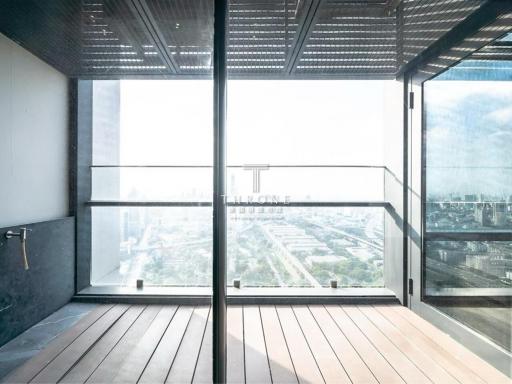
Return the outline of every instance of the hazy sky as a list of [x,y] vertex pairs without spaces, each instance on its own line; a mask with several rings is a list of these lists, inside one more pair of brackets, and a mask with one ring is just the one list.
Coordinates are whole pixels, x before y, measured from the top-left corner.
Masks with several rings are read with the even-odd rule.
[[[384,82],[372,81],[250,81],[230,81],[228,88],[228,163],[233,164],[360,164],[383,165],[382,129]],[[212,164],[212,82],[203,80],[193,81],[135,81],[121,81],[121,164]]]
[[425,87],[427,138],[427,180],[428,194],[440,195],[457,194],[477,194],[481,193],[500,196],[512,195],[512,152],[510,148],[512,141],[512,83],[504,81],[429,81]]
[[[255,81],[230,81],[228,85],[227,158],[230,165],[260,164],[281,165],[383,165],[383,122],[386,81]],[[149,80],[122,80],[121,85],[121,106],[120,165],[211,165],[213,144],[212,111],[213,82],[204,80]],[[383,191],[383,170],[363,169],[331,169],[273,169],[262,174],[262,193],[294,196],[294,200],[381,200]],[[211,198],[212,179],[211,170],[192,169],[121,169],[120,173],[121,187],[121,198],[128,198],[135,189],[150,199],[193,199],[198,197]],[[230,193],[252,193],[252,173],[238,169],[227,174]]]

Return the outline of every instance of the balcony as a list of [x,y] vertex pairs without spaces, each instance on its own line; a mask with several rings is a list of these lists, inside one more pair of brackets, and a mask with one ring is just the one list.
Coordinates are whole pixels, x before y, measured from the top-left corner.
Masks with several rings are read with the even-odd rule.
[[0,292],[0,381],[31,383],[346,383],[505,384],[512,378],[512,132],[512,1],[477,0],[53,0],[0,1]]
[[[384,202],[384,180],[390,176],[383,166],[287,165],[268,165],[260,176],[264,184],[260,193],[253,192],[254,171],[239,166],[228,166],[228,193],[226,197],[228,217],[227,252],[228,264],[227,272],[230,294],[234,296],[271,295],[299,296],[306,295],[381,295],[393,297],[384,284],[385,237],[384,221],[391,204]],[[209,295],[211,291],[212,228],[211,223],[211,166],[91,166],[92,195],[87,205],[91,208],[92,248],[91,286],[82,294],[188,294]],[[139,279],[144,281],[144,289],[134,289]],[[232,288],[235,281],[239,282],[241,290]]]

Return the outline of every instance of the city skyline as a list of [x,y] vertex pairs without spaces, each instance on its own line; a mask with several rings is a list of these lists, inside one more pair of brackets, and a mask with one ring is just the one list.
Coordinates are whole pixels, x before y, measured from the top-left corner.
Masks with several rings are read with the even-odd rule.
[[[383,210],[373,208],[286,208],[281,212],[260,216],[255,213],[246,220],[240,220],[230,215],[228,222],[228,276],[230,280],[241,279],[244,286],[329,286],[331,280],[338,280],[339,286],[383,286]],[[149,285],[207,286],[211,283],[211,229],[210,210],[206,208],[151,208],[123,208],[118,210],[120,219],[120,232],[118,248],[119,260],[117,267],[110,274],[93,279],[95,284],[110,284],[133,285],[137,278],[142,278]],[[101,247],[97,239],[93,236],[93,247]],[[98,215],[93,209],[93,223]],[[244,215],[237,211],[236,216]],[[112,226],[107,222],[102,225]]]

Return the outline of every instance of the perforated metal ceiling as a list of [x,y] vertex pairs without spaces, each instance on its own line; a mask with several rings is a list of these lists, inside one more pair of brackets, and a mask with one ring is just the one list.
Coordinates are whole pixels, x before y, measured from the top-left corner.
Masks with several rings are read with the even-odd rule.
[[[231,76],[249,78],[325,77],[330,78],[387,78],[395,76],[399,69],[480,8],[485,0],[229,0],[228,69]],[[213,25],[213,0],[45,0],[0,0],[0,31],[19,43],[69,76],[93,78],[112,78],[142,76],[178,76],[203,77],[212,75]],[[497,46],[479,55],[496,55],[504,52]],[[480,31],[480,38],[498,37],[495,31]],[[507,18],[504,30],[512,25]]]
[[[512,22],[512,12],[505,12],[497,17],[493,22],[482,27],[472,35],[465,38],[457,44],[445,50],[436,58],[417,68],[418,80],[431,78],[448,68],[456,64],[463,59],[490,60],[510,60],[511,57],[507,55],[506,50],[500,55],[489,56],[488,53],[493,51],[497,45],[506,46],[506,42],[507,38],[493,43],[494,40],[502,36],[511,30]],[[508,47],[510,53],[510,44]]]
[[397,55],[396,16],[395,12],[386,12],[386,2],[371,1],[362,8],[360,2],[347,2],[335,0],[321,2],[318,13],[310,33],[306,39],[298,61],[293,69],[297,74],[342,74],[359,76],[371,74],[375,76],[395,74],[397,67]]
[[[472,54],[470,58],[473,60],[484,60],[493,61],[497,60],[504,61],[512,61],[512,33],[500,39],[496,41],[492,42],[476,52]],[[501,17],[502,18],[508,15],[509,22],[512,22],[512,14],[508,14]]]
[[482,5],[486,1],[480,0],[404,0],[401,14],[399,16],[398,27],[401,38],[401,50],[399,60],[401,64],[408,62],[462,21]]

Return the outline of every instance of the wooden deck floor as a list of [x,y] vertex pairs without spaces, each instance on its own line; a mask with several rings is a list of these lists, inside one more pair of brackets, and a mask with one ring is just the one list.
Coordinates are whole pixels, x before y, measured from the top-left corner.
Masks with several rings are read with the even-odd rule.
[[[396,306],[245,306],[228,308],[228,382],[233,383],[433,383],[511,383],[508,378],[428,323],[403,307]],[[16,383],[165,383],[211,383],[211,316],[210,307],[119,305],[100,305],[73,327],[52,342],[46,349],[5,378],[3,382]]]

